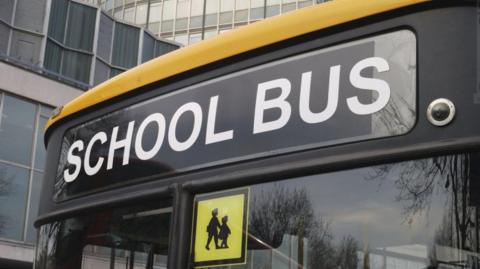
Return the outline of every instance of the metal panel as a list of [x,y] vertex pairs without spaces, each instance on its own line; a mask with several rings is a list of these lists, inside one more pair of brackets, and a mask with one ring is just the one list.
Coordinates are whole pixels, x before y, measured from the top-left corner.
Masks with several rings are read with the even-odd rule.
[[21,1],[17,1],[15,16],[15,26],[41,33],[43,30],[45,12],[46,0],[30,0],[26,1],[25,0]]
[[8,23],[11,23],[12,13],[13,15],[14,0],[3,0],[1,1],[0,2],[0,20],[2,20]]
[[145,62],[155,57],[154,51],[155,47],[155,42],[154,38],[150,36],[151,35],[145,33],[144,35],[143,48],[142,62]]
[[66,35],[65,45],[76,49],[80,49],[86,51],[92,51],[95,28],[96,16],[96,9],[91,7],[86,6],[72,2],[70,6],[68,17],[68,27]]
[[95,70],[94,77],[94,85],[97,85],[106,80],[109,79],[110,69],[106,64],[99,60],[96,60]]
[[109,17],[102,13],[100,17],[99,34],[98,36],[97,55],[107,62],[110,62],[111,46],[113,31],[113,20],[109,18]]
[[35,65],[38,65],[40,61],[40,51],[42,39],[41,37],[30,34],[23,32],[17,31],[13,31],[12,39],[11,44],[10,56],[14,57],[24,62]]
[[9,27],[5,25],[0,23],[0,54],[2,54],[6,55],[7,53],[9,39],[10,33],[10,29]]

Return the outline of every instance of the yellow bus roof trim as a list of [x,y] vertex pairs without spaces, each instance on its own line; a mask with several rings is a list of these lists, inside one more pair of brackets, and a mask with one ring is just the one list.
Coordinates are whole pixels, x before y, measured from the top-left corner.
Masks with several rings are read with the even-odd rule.
[[48,128],[57,121],[84,109],[149,84],[216,61],[297,36],[391,10],[428,1],[429,0],[335,0],[324,4],[315,5],[261,21],[225,33],[219,36],[179,49],[138,66],[123,73],[93,88],[70,102],[63,107],[59,114],[49,119],[46,126]]

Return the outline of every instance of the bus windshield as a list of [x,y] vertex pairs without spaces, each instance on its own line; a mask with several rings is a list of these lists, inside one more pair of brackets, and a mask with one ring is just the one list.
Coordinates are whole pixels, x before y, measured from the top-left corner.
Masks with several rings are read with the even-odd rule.
[[[333,268],[338,265],[342,268],[453,268],[476,268],[480,265],[479,254],[479,195],[480,157],[479,153],[465,153],[368,167],[302,177],[250,186],[247,263],[233,268]],[[157,209],[143,206],[111,210],[48,224],[41,227],[36,267],[41,269],[52,268],[165,268],[167,259],[170,213],[168,208]],[[213,240],[209,246],[215,248]],[[203,228],[198,233],[206,232]]]
[[172,207],[162,207],[158,204],[137,206],[101,211],[64,220],[45,225],[41,227],[36,263],[37,268],[166,268],[170,222]]

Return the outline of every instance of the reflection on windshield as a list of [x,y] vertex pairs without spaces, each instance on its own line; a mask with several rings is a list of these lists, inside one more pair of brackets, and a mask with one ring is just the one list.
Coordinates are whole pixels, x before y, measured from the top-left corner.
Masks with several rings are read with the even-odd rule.
[[171,207],[158,208],[159,202],[154,205],[116,209],[69,219],[41,226],[36,259],[36,268],[47,269],[70,269],[74,268],[83,269],[111,269],[115,268],[138,269],[154,269],[166,268],[167,260]]
[[479,224],[478,207],[480,203],[480,154],[460,154],[331,173],[251,186],[251,191],[247,264],[231,268],[395,268],[419,269],[424,268],[479,268]]

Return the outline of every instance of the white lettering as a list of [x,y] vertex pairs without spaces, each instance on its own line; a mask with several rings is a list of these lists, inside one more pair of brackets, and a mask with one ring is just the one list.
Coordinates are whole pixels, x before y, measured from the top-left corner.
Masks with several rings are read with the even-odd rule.
[[207,122],[206,135],[206,144],[210,144],[219,142],[232,139],[233,137],[233,130],[223,131],[224,132],[215,133],[215,124],[217,108],[218,100],[218,95],[216,96],[211,97],[210,102]]
[[311,82],[311,78],[312,72],[306,72],[302,74],[301,82],[300,97],[299,112],[302,119],[307,123],[313,124],[323,122],[329,119],[333,116],[336,111],[338,103],[339,89],[340,73],[341,65],[337,65],[330,68],[329,84],[327,105],[325,109],[321,112],[315,113],[310,110],[310,100]]
[[[166,123],[165,119],[163,115],[159,113],[155,113],[148,116],[140,125],[136,135],[135,144],[135,150],[137,157],[141,160],[147,160],[153,158],[157,154],[160,149],[162,145],[165,134]],[[155,143],[151,149],[147,151],[143,148],[142,144],[142,140],[146,127],[151,123],[156,123],[158,131],[157,137]]]
[[96,134],[95,134],[90,141],[87,146],[85,155],[84,160],[84,169],[86,174],[90,176],[96,174],[100,169],[103,163],[104,159],[103,157],[99,157],[97,162],[94,166],[90,166],[90,156],[92,148],[96,141],[100,141],[100,144],[104,144],[107,140],[107,136],[105,132],[100,132]]
[[[290,93],[291,88],[291,84],[289,80],[284,78],[273,80],[258,84],[255,108],[254,123],[253,133],[255,134],[274,130],[279,129],[286,125],[290,118],[291,112],[291,106],[286,100],[286,99]],[[264,111],[273,108],[280,108],[281,114],[279,118],[275,120],[268,122],[264,122]],[[274,99],[269,100],[265,100],[267,90],[275,89],[280,87],[281,91],[280,96]]]
[[350,82],[355,87],[366,90],[372,90],[378,93],[377,100],[370,104],[364,104],[360,103],[358,96],[347,98],[347,102],[348,106],[353,113],[360,115],[365,115],[374,113],[385,107],[390,98],[390,88],[387,82],[379,79],[362,77],[360,72],[364,69],[370,67],[375,67],[378,72],[385,72],[389,70],[389,64],[385,59],[378,57],[371,57],[360,61],[354,65],[350,73]]
[[132,121],[128,123],[128,125],[125,139],[117,141],[118,131],[119,127],[117,126],[114,127],[112,133],[109,150],[108,157],[107,166],[107,170],[109,170],[113,168],[114,155],[116,149],[124,148],[123,154],[122,165],[126,165],[129,163],[129,159],[131,143],[134,124],[136,122]]
[[75,167],[73,173],[70,173],[69,169],[64,170],[64,180],[67,182],[73,182],[78,176],[81,170],[81,164],[82,166],[81,158],[75,155],[73,155],[73,150],[82,151],[84,147],[84,143],[80,140],[76,140],[71,146],[68,151],[67,156],[67,162],[74,165]]
[[[202,112],[201,108],[199,104],[194,102],[190,102],[181,106],[174,114],[169,125],[168,136],[169,143],[172,149],[177,152],[184,151],[191,147],[196,141],[198,137],[201,130],[202,116]],[[179,119],[183,113],[189,111],[193,113],[194,119],[192,132],[188,138],[183,142],[178,141],[176,134],[176,130],[177,124]]]

